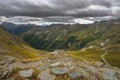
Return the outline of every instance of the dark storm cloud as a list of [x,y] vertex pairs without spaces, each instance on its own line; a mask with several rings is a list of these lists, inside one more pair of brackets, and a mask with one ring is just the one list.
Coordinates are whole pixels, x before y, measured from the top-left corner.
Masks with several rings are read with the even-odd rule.
[[34,16],[38,17],[55,16],[68,16],[85,17],[96,17],[109,16],[120,17],[120,13],[119,15],[120,9],[120,0],[0,0],[0,15],[3,16]]

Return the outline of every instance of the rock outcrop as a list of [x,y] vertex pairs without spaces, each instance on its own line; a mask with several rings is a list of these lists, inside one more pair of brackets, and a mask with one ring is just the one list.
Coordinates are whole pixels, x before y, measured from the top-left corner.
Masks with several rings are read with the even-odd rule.
[[29,77],[27,78],[32,77],[33,73],[33,69],[27,69],[29,70],[25,70],[19,71],[19,75],[22,77]]
[[[120,80],[120,69],[118,68],[111,67],[107,66],[104,64],[100,62],[95,62],[95,60],[93,65],[92,62],[86,60],[80,61],[72,58],[68,55],[58,54],[50,54],[49,56],[54,57],[54,56],[57,58],[50,59],[52,58],[37,60],[39,61],[32,61],[24,63],[16,60],[15,59],[11,59],[5,60],[0,62],[0,80]],[[55,56],[57,55],[57,57]]]

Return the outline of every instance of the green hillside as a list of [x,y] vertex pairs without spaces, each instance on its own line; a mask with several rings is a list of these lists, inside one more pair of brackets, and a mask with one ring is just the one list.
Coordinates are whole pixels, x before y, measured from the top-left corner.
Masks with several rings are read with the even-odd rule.
[[26,42],[32,46],[37,49],[48,50],[62,49],[67,50],[77,50],[85,47],[94,46],[100,47],[100,43],[103,42],[105,43],[104,47],[115,45],[119,45],[120,43],[120,21],[119,24],[111,23],[99,23],[99,22],[94,24],[88,25],[72,25],[66,26],[54,25],[49,27],[43,28],[35,28],[23,34],[23,38]]
[[23,40],[7,32],[5,28],[4,30],[4,28],[0,26],[0,60],[2,60],[9,57],[14,57],[20,59],[35,59],[33,58],[38,59],[40,55],[39,53],[42,53],[39,51],[34,49],[29,46],[23,41],[21,41]]
[[[101,49],[103,48],[107,50],[109,54],[105,55],[105,59],[109,62],[110,65],[120,67],[120,47],[120,22],[118,21],[107,21],[105,22],[97,22],[93,24],[89,25],[67,25],[69,26],[54,25],[49,27],[43,28],[35,28],[27,32],[22,35],[24,40],[29,44],[35,48],[37,49],[46,50],[50,51],[59,49],[62,50],[66,50],[68,54],[70,54],[73,58],[81,60],[98,61],[103,61],[101,57],[104,53],[105,52]],[[81,51],[81,49],[84,49],[85,47],[85,51]],[[103,44],[103,46],[100,45]]]

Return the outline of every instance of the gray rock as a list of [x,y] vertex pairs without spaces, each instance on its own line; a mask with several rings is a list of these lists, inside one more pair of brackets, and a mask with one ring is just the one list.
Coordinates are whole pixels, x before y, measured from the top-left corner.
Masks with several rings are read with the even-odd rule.
[[65,67],[61,68],[52,68],[51,72],[52,71],[54,74],[64,74],[70,71],[69,70],[69,69]]
[[36,77],[39,78],[41,80],[55,80],[55,75],[51,75],[49,72],[49,70],[45,70],[47,71],[43,71]]
[[80,70],[75,70],[69,73],[68,74],[72,79],[82,76],[82,75]]
[[5,63],[5,61],[1,61],[0,64],[0,65],[4,65]]
[[73,60],[69,61],[62,63],[67,67],[75,66],[75,64]]
[[54,51],[49,54],[58,55],[59,53],[59,51],[57,50]]
[[50,65],[42,65],[37,68],[36,69],[40,71],[46,70],[46,69],[50,68]]
[[25,70],[19,71],[19,75],[22,77],[32,77],[33,73],[34,70],[32,69],[28,69],[30,70]]
[[6,63],[9,64],[13,63],[15,60],[15,58],[10,58],[6,60]]
[[103,69],[103,78],[106,80],[117,80],[116,76],[115,75],[115,71],[111,69]]
[[101,67],[104,65],[102,62],[95,62],[94,66]]
[[45,64],[50,64],[50,60],[48,59],[42,59],[41,62]]
[[51,68],[52,67],[63,65],[62,62],[57,62],[50,64]]
[[71,70],[76,68],[78,66],[70,66],[69,69],[71,69]]

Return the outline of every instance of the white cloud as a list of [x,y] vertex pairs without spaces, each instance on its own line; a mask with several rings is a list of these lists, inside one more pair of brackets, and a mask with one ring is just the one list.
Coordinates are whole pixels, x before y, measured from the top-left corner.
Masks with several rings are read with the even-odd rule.
[[78,18],[67,16],[69,17],[65,16],[67,17],[61,16],[49,17],[39,18],[33,17],[23,16],[19,16],[9,17],[1,16],[0,19],[0,23],[5,22],[17,24],[31,24],[40,25],[44,25],[59,24],[65,24],[65,25],[69,24],[73,25],[71,24],[77,24],[75,23],[82,24],[91,24],[95,22],[96,21],[106,20],[113,19],[113,17],[112,16],[98,17],[88,17]]
[[96,21],[82,19],[74,19],[75,24],[76,23],[83,24],[91,24],[95,22]]
[[104,6],[96,5],[91,5],[86,9],[97,10],[107,10],[108,8]]

